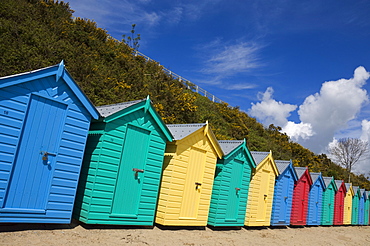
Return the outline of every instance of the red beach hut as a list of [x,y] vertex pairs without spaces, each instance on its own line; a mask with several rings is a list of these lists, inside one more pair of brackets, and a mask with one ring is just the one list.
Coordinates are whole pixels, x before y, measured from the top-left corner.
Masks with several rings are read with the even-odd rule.
[[344,211],[344,199],[346,195],[346,191],[347,192],[345,184],[343,180],[335,180],[335,183],[338,189],[335,195],[334,202],[334,214],[333,225],[343,225]]
[[295,167],[296,172],[298,177],[298,179],[294,186],[292,206],[290,225],[306,225],[308,205],[308,200],[310,188],[312,184],[312,180],[307,167]]

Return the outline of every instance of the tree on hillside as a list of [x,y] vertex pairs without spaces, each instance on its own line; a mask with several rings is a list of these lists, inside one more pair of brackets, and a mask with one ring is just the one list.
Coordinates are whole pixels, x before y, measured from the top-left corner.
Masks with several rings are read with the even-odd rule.
[[329,151],[333,158],[337,163],[345,168],[348,176],[348,182],[350,182],[350,174],[354,165],[363,157],[368,153],[368,143],[369,142],[354,138],[340,138],[334,145],[329,148]]

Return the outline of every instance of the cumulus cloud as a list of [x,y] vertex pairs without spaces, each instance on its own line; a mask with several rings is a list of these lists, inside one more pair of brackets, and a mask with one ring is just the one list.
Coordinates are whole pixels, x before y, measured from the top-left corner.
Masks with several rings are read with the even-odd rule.
[[297,142],[302,139],[305,140],[306,140],[313,136],[315,133],[312,128],[311,124],[307,123],[302,123],[304,122],[297,123],[290,121],[286,123],[286,124],[282,129],[282,131],[286,133],[287,135],[291,137],[291,139]]
[[369,143],[370,139],[370,121],[366,120],[362,120],[361,124],[362,128],[362,133],[360,139],[364,141],[368,141]]
[[278,126],[285,126],[288,122],[287,118],[290,116],[290,112],[294,111],[297,107],[296,105],[286,104],[279,101],[274,100],[272,96],[274,91],[272,87],[268,87],[264,93],[259,93],[259,98],[261,102],[255,103],[257,104],[252,103],[252,106],[248,113],[253,117],[255,117],[262,122],[265,126],[271,125],[269,124],[274,124]]

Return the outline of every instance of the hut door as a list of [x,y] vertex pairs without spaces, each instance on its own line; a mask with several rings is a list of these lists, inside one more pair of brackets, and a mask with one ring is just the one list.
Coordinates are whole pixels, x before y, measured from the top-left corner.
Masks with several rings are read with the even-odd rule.
[[230,184],[229,191],[227,199],[228,199],[228,205],[226,208],[226,220],[237,220],[239,207],[240,196],[241,192],[244,192],[241,187],[243,174],[243,161],[235,159],[234,158],[234,162],[232,165]]
[[123,149],[116,184],[112,207],[112,215],[136,217],[138,212],[140,202],[143,180],[146,172],[145,167],[147,158],[149,141],[150,131],[132,125],[128,125],[125,137]]
[[270,171],[265,169],[263,169],[261,173],[260,188],[258,205],[261,207],[257,208],[257,215],[256,220],[259,221],[266,221],[267,205],[269,199],[272,199],[268,197],[270,181]]
[[180,219],[196,219],[198,214],[203,177],[205,162],[206,151],[198,148],[192,147],[190,150],[188,164],[186,171],[186,177],[184,181],[184,188],[181,206],[180,211]]
[[61,137],[62,125],[65,120],[66,105],[53,100],[31,94],[29,106],[25,118],[23,127],[20,138],[16,157],[12,169],[12,175],[7,190],[5,203],[2,208],[15,209],[20,212],[44,212],[47,204],[51,182],[52,175],[54,168],[56,155]]
[[279,213],[279,222],[286,222],[287,218],[287,213],[289,197],[289,187],[290,189],[291,176],[286,174],[284,175],[285,181],[284,183],[283,181],[282,190],[282,196],[281,209]]
[[297,221],[300,222],[302,222],[304,219],[304,212],[306,211],[305,206],[306,208],[306,197],[307,185],[307,181],[303,180],[302,180],[300,196],[300,202],[301,204],[300,209],[298,215]]
[[320,218],[318,217],[319,213],[319,208],[320,190],[320,185],[316,184],[312,189],[315,189],[313,190],[314,194],[313,195],[314,199],[314,203],[312,213],[313,223],[318,223]]

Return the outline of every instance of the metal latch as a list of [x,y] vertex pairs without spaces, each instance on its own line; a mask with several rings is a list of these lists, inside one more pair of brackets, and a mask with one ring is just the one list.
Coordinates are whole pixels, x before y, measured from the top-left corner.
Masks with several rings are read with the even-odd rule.
[[134,174],[136,178],[137,177],[139,172],[142,173],[144,172],[144,169],[133,168],[132,170],[136,173]]
[[195,182],[196,188],[197,191],[199,185],[200,187],[202,184],[198,182]]

